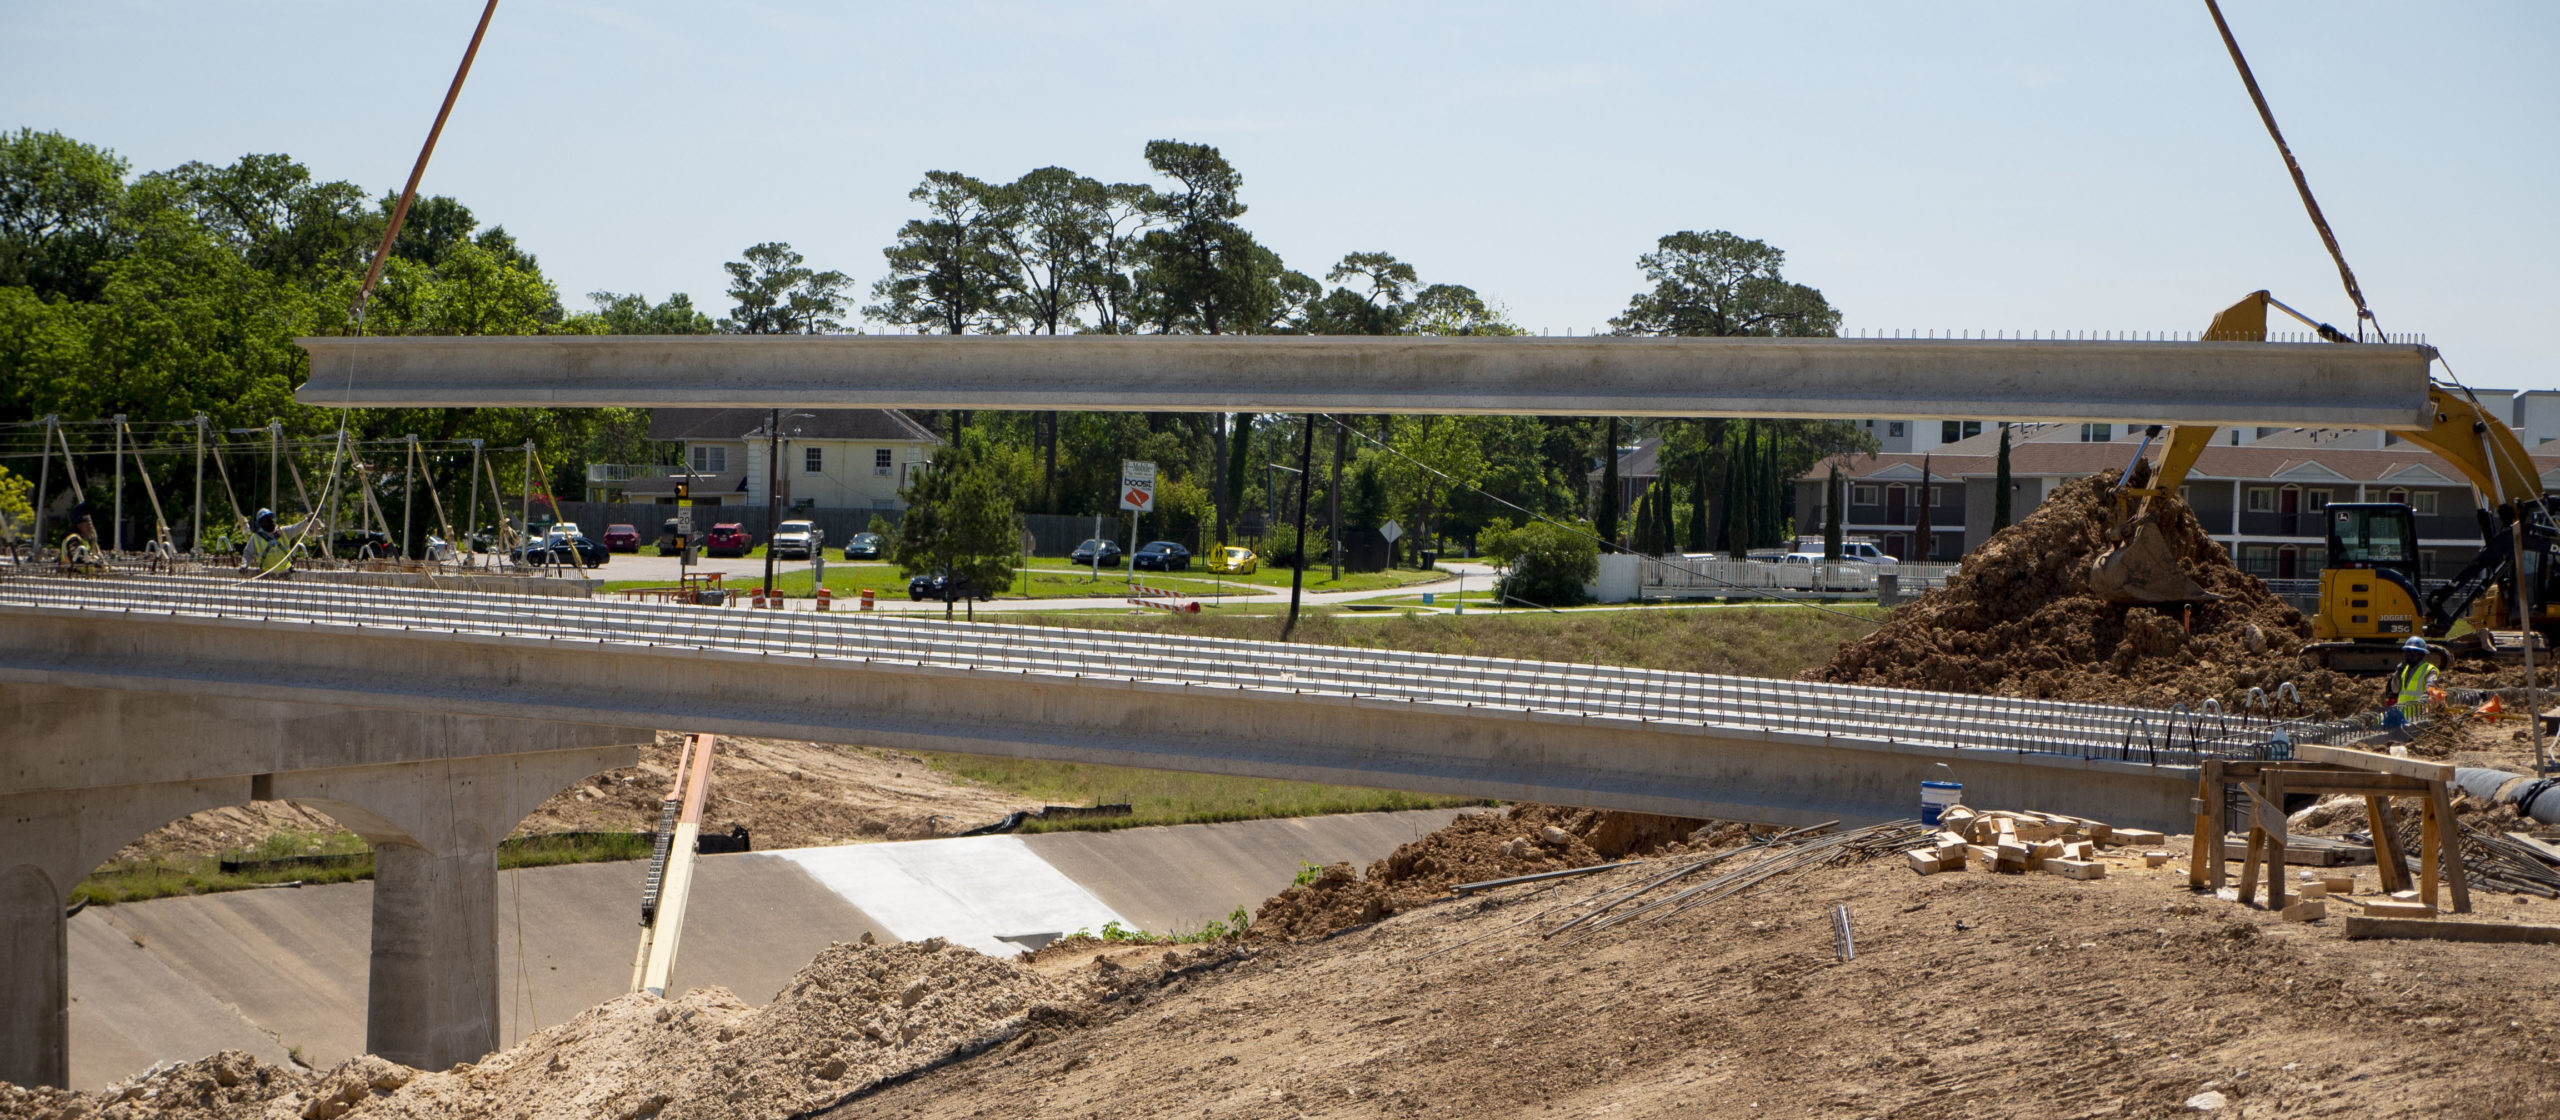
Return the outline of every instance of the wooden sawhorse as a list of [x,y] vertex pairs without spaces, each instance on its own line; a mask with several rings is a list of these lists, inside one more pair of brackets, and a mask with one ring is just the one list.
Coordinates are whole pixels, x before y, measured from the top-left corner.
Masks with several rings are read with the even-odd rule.
[[2410,877],[2392,825],[2391,798],[2411,797],[2420,799],[2422,841],[2417,889],[2425,904],[2439,906],[2439,882],[2449,888],[2452,913],[2471,912],[2456,823],[2448,790],[2454,766],[2343,748],[2305,745],[2293,748],[2297,758],[2286,761],[2205,761],[2202,767],[2196,811],[2195,842],[2190,864],[2190,887],[2219,891],[2224,881],[2225,783],[2238,783],[2252,802],[2247,847],[2238,893],[2240,901],[2253,904],[2262,866],[2267,884],[2267,909],[2281,909],[2286,905],[2284,797],[2289,793],[2361,795],[2365,802],[2378,871],[2386,893],[2410,889]]

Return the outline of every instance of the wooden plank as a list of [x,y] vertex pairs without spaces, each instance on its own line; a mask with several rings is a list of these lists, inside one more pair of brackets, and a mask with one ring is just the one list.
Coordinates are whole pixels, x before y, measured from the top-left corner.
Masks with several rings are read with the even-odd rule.
[[2392,827],[2390,806],[2386,797],[2368,795],[2365,799],[2368,813],[2370,833],[2375,842],[2373,846],[2382,889],[2386,893],[2406,889],[2409,884],[2408,873]]
[[2441,874],[2447,886],[2453,913],[2471,913],[2466,870],[2463,865],[2458,819],[2455,814],[2448,791],[2443,784],[2436,784],[2427,803],[2435,820],[2434,834],[2442,867]]
[[2297,744],[2292,748],[2296,757],[2304,761],[2325,763],[2437,782],[2450,782],[2454,777],[2455,766],[2353,749],[2309,744]]
[[[2254,903],[2261,860],[2266,841],[2265,829],[2252,826],[2249,831],[2240,880],[2237,889],[2237,899],[2244,904]],[[2280,880],[2282,872],[2279,867],[2274,873]]]
[[2285,769],[2287,790],[2299,793],[2381,793],[2411,795],[2423,795],[2433,787],[2425,780],[2390,774],[2334,769]]
[[2432,918],[2436,912],[2434,907],[2423,902],[2389,899],[2351,900],[2364,908],[2366,915],[2376,917],[2417,918]]
[[[2294,837],[2289,839],[2284,856],[2287,864],[2298,867],[2325,868],[2343,866],[2358,863],[2371,856],[2372,849],[2320,837]],[[2242,841],[2236,837],[2225,840],[2225,859],[2236,860],[2244,858],[2245,849]]]
[[2560,944],[2560,926],[2534,924],[2359,916],[2350,915],[2345,920],[2344,936],[2349,939],[2425,939],[2497,943]]
[[2506,837],[2545,861],[2560,866],[2560,847],[2520,831],[2507,831]]

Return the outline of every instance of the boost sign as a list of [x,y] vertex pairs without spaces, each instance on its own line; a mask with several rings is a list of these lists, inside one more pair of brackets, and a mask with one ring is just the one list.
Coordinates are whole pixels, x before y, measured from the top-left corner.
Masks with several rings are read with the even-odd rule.
[[1150,462],[1124,461],[1122,465],[1119,508],[1140,512],[1151,512],[1153,506],[1156,475],[1156,465]]

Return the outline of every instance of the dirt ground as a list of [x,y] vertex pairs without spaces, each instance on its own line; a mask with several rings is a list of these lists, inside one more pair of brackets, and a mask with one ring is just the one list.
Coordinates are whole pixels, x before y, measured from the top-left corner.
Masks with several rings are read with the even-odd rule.
[[[424,1074],[367,1058],[322,1073],[266,1066],[236,1053],[160,1070],[94,1095],[0,1087],[0,1116],[169,1120],[233,1117],[411,1120],[830,1116],[849,1118],[1550,1116],[1699,1117],[2436,1117],[2493,1120],[2560,1114],[2560,946],[2343,940],[2340,916],[2307,924],[2186,889],[2183,858],[2150,870],[2131,849],[2110,850],[2101,881],[1967,871],[1917,877],[1896,857],[1784,875],[1738,897],[1576,936],[1540,936],[1605,897],[1743,841],[1743,830],[1537,808],[1515,818],[1471,817],[1374,865],[1395,911],[1294,939],[1269,926],[1251,937],[1180,947],[1083,943],[1006,961],[939,944],[831,947],[760,1010],[719,989],[616,999],[480,1062]],[[1454,899],[1418,885],[1650,848],[1659,854],[1633,866]],[[2560,923],[2560,904],[2476,892],[2480,919]],[[1857,957],[1839,960],[1829,915],[1849,907]],[[2362,867],[2356,895],[2371,898],[2377,881]]]
[[[756,848],[802,847],[947,835],[992,822],[1018,809],[1038,809],[1039,804],[954,778],[903,752],[798,742],[722,737],[704,831],[726,833],[734,825],[746,827]],[[597,774],[551,798],[518,826],[517,834],[574,831],[649,831],[657,826],[660,803],[672,785],[681,736],[662,731],[653,744],[641,748],[638,765]],[[119,852],[118,859],[229,853],[252,847],[277,831],[334,832],[341,827],[322,813],[279,801],[199,812],[146,834]]]
[[[2111,877],[2093,882],[1972,872],[1918,877],[1893,860],[1807,873],[1657,923],[1624,925],[1579,942],[1541,941],[1536,931],[1575,911],[1569,903],[1640,880],[1646,868],[1419,908],[1328,939],[1263,948],[1221,969],[1130,996],[1109,1022],[937,1070],[825,1115],[848,1118],[1145,1117],[1199,1116],[2144,1117],[2196,1114],[2186,1102],[2218,1092],[2220,1116],[2543,1117],[2560,1113],[2560,948],[2340,939],[2338,918],[2307,925],[2185,891],[2183,861],[2151,872],[2120,858]],[[2482,917],[2560,920],[2560,905],[2483,896]],[[1852,912],[1857,960],[1838,962],[1827,914],[1844,903]]]

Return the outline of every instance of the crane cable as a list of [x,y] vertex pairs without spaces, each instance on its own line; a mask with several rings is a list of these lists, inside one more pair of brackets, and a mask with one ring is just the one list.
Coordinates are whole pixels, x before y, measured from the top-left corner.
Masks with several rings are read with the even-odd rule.
[[2378,320],[2369,306],[2335,236],[2315,198],[2304,171],[2285,140],[2269,105],[2245,57],[2216,0],[2205,0],[2205,4],[2234,63],[2240,77],[2267,131],[2284,162],[2310,219],[2337,268],[2345,289],[2356,309],[2358,320],[2358,339],[2362,340],[2365,324],[2372,323],[2377,334],[2381,332]]

